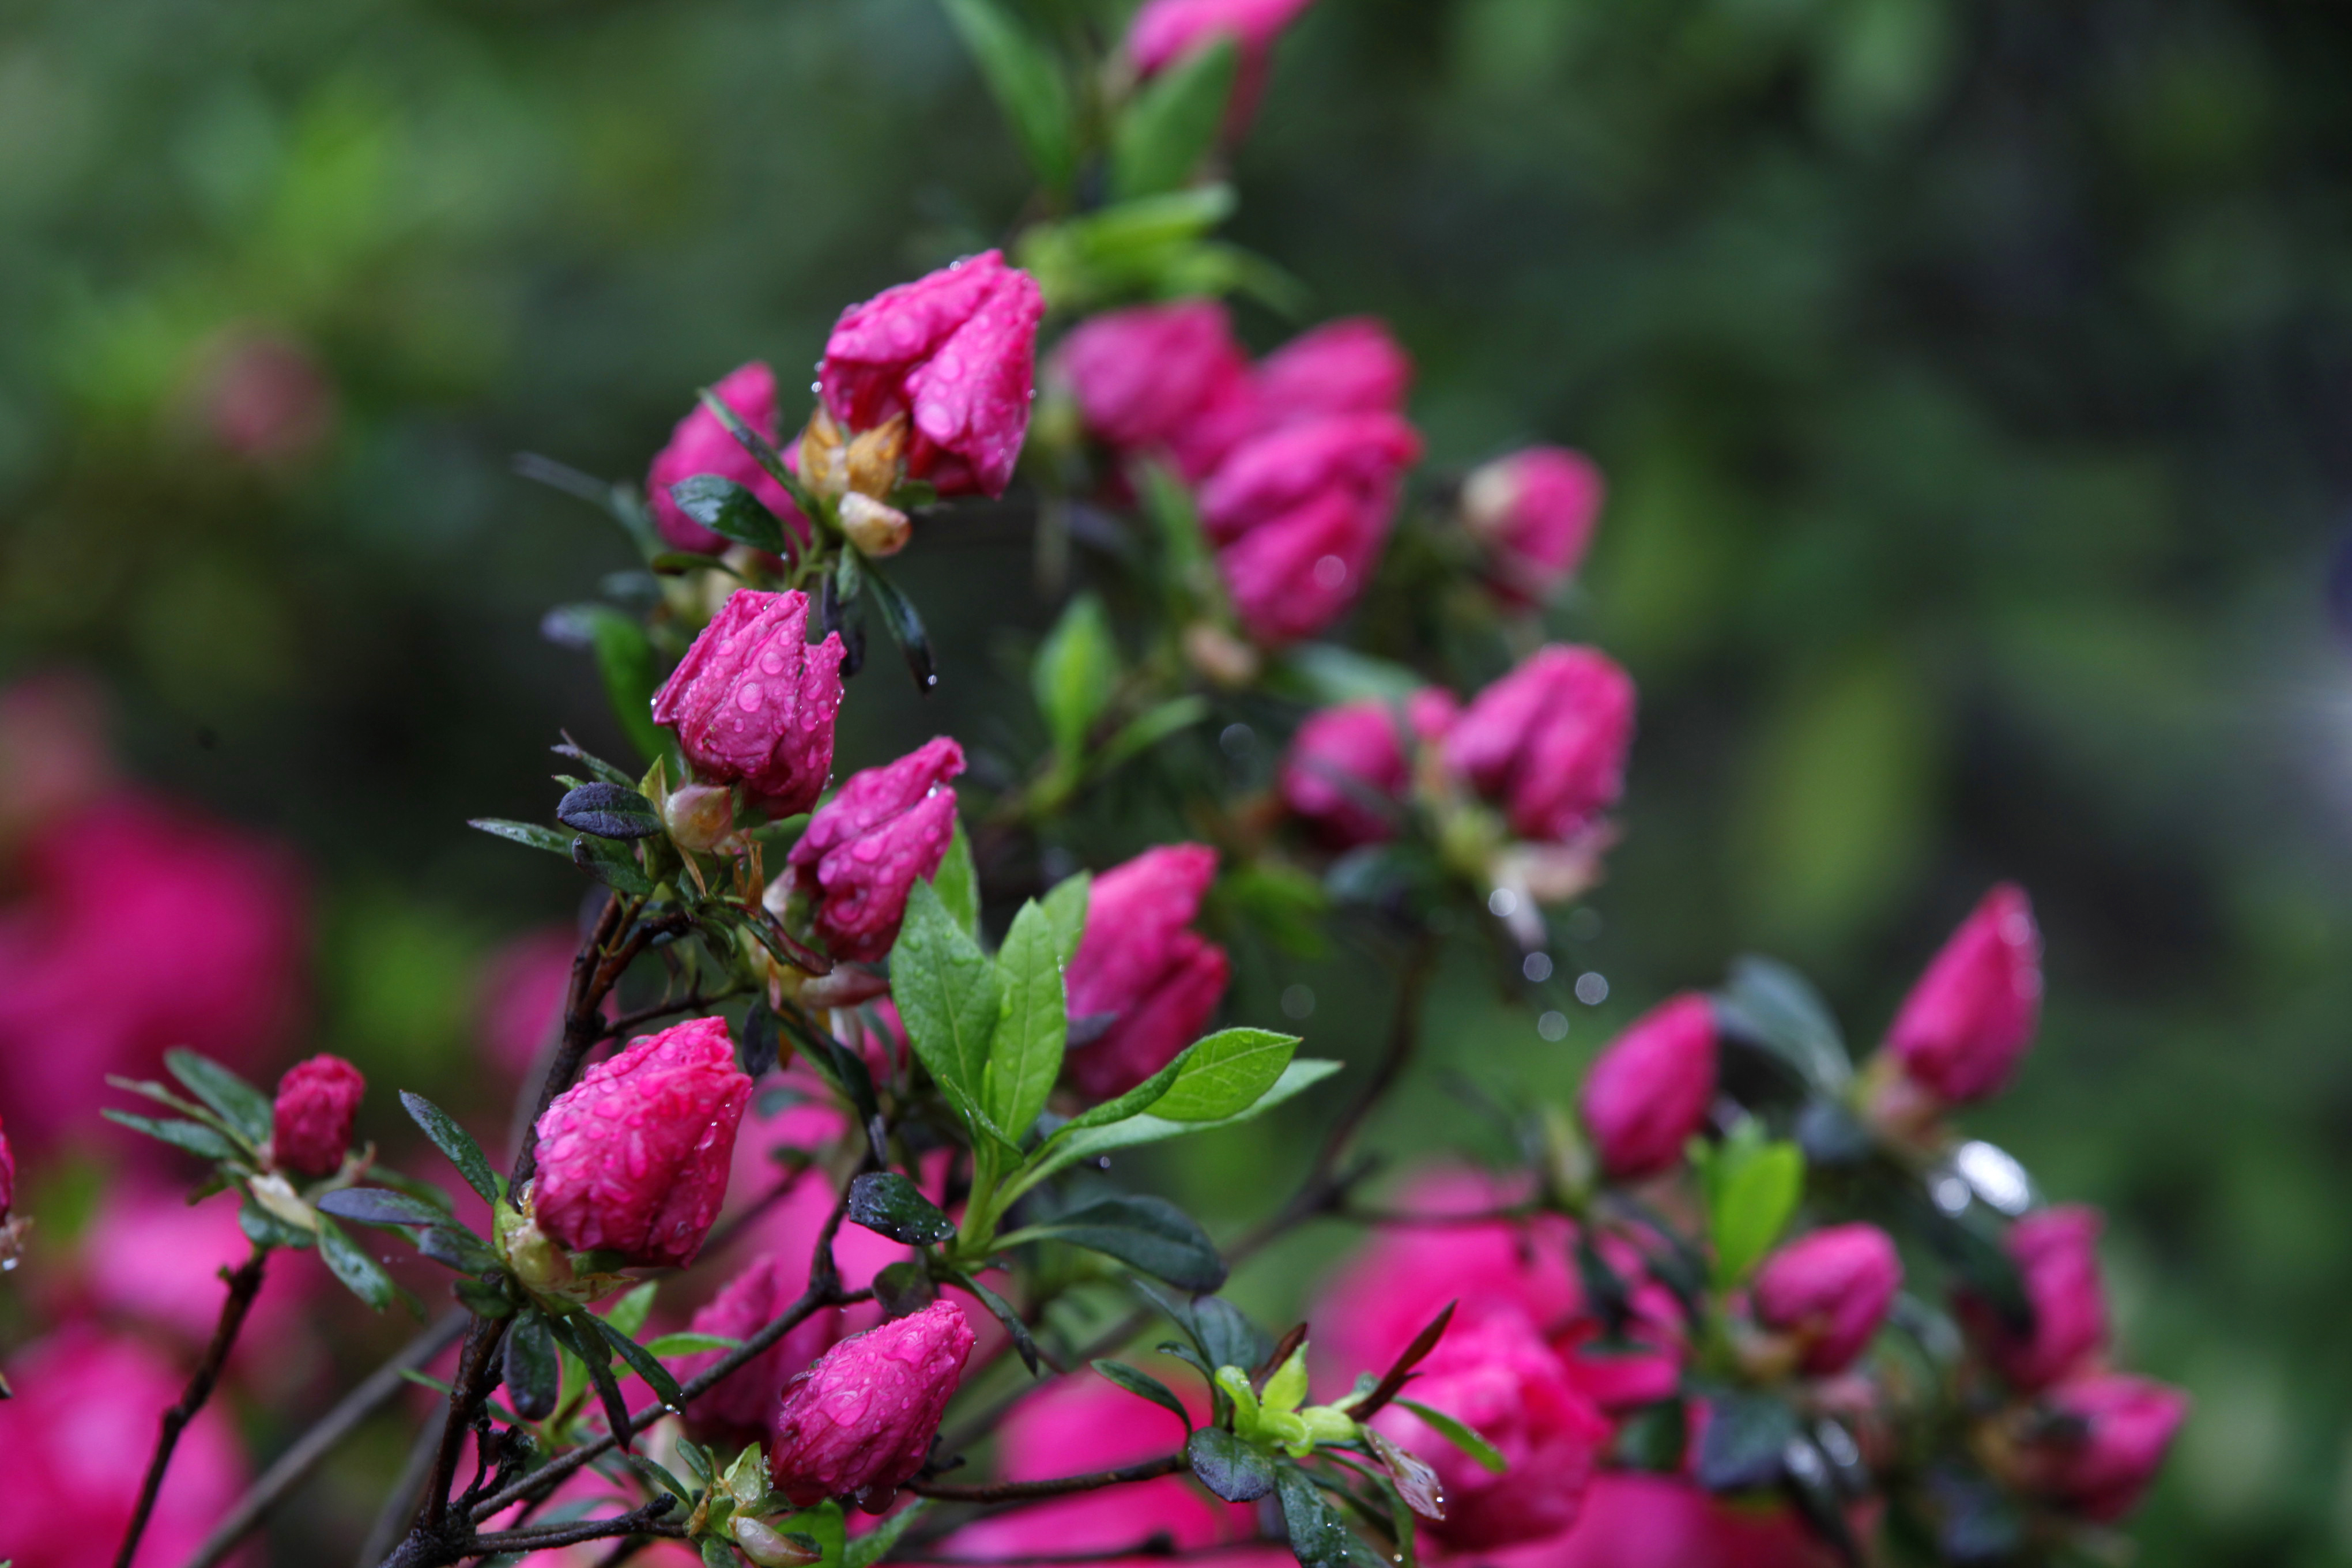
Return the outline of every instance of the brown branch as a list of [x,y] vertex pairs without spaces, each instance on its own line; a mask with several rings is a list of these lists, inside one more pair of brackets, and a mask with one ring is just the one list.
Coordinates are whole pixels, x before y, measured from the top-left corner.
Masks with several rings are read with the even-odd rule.
[[474,1534],[466,1541],[461,1556],[486,1556],[507,1552],[519,1552],[579,1544],[598,1540],[643,1535],[684,1539],[687,1531],[683,1523],[668,1524],[658,1522],[676,1507],[677,1500],[667,1493],[635,1511],[610,1520],[531,1529]]
[[978,1503],[1003,1503],[1050,1499],[1106,1489],[1113,1486],[1158,1479],[1190,1470],[1190,1458],[1181,1451],[1118,1468],[1050,1479],[963,1486],[937,1482],[909,1482],[904,1489],[937,1500]]
[[177,1403],[163,1413],[156,1446],[147,1468],[142,1489],[115,1560],[115,1568],[130,1568],[150,1519],[177,1444],[185,1428],[208,1400],[261,1285],[268,1249],[257,1242],[248,1259],[227,1278],[227,1291],[209,1345]]
[[740,988],[716,993],[692,993],[686,996],[619,1016],[608,1021],[602,1031],[604,1038],[621,1038],[631,1030],[671,1015],[701,1010],[748,993]]

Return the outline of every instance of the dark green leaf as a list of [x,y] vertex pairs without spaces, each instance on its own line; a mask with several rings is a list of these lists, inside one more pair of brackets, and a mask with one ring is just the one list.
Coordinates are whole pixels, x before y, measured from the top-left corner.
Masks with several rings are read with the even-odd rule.
[[1273,1338],[1234,1305],[1221,1297],[1208,1296],[1192,1303],[1192,1328],[1212,1367],[1234,1366],[1246,1370],[1262,1364],[1271,1357],[1275,1347]]
[[1055,924],[1040,904],[1026,901],[1016,915],[994,965],[1002,1000],[982,1080],[983,1104],[997,1125],[1017,1138],[1024,1134],[1044,1109],[1062,1067],[1067,1027],[1063,970]]
[[784,461],[773,444],[763,435],[751,427],[734,409],[719,397],[712,389],[707,387],[698,390],[698,402],[784,490],[805,515],[816,515],[820,510],[802,479]]
[[1034,1375],[1042,1375],[1040,1357],[1030,1330],[1009,1302],[969,1275],[959,1273],[952,1277],[953,1282],[969,1291],[991,1311],[1006,1330],[1026,1368]]
[[1677,1397],[1646,1405],[1628,1414],[1621,1422],[1613,1450],[1614,1460],[1627,1468],[1658,1472],[1680,1471],[1688,1453],[1688,1432],[1685,1403]]
[[667,1406],[674,1410],[681,1408],[685,1402],[682,1391],[674,1375],[628,1333],[606,1319],[590,1314],[588,1320],[612,1348],[647,1384]]
[[318,1250],[334,1276],[372,1309],[380,1311],[391,1303],[398,1291],[393,1280],[377,1261],[357,1245],[331,1219],[320,1217],[318,1227]]
[[488,1203],[496,1205],[500,1195],[490,1168],[477,1142],[448,1114],[421,1096],[404,1090],[399,1096],[409,1115],[436,1147],[455,1164],[464,1180]]
[[520,844],[571,858],[572,835],[536,825],[503,819],[480,818],[468,820],[467,826]]
[[353,1187],[328,1192],[318,1200],[316,1206],[323,1212],[361,1224],[392,1227],[446,1226],[451,1222],[448,1214],[409,1195],[384,1188]]
[[215,1161],[236,1158],[242,1152],[226,1138],[211,1128],[194,1121],[180,1120],[158,1120],[107,1109],[100,1113],[106,1119],[205,1159]]
[[273,1122],[273,1107],[269,1099],[230,1069],[196,1052],[180,1047],[165,1051],[165,1066],[195,1097],[255,1147],[270,1138]]
[[247,1194],[239,1209],[239,1226],[248,1239],[259,1246],[306,1250],[315,1245],[315,1236],[285,1222],[263,1207]]
[[1118,730],[1102,748],[1095,772],[1101,773],[1111,769],[1171,736],[1201,721],[1212,711],[1205,699],[1187,695],[1156,705]]
[[1192,1428],[1192,1418],[1181,1401],[1167,1385],[1150,1374],[1125,1363],[1098,1358],[1090,1363],[1095,1371],[1124,1390],[1160,1405],[1176,1416],[1184,1426],[1189,1436]]
[[1213,1242],[1189,1215],[1163,1198],[1138,1194],[1100,1199],[1030,1232],[1098,1252],[1181,1288],[1202,1291],[1217,1289],[1225,1280],[1226,1268]]
[[764,996],[753,1002],[747,1013],[745,1025],[738,1042],[739,1062],[746,1075],[757,1080],[777,1066],[782,1053],[781,1027],[776,1015]]
[[1100,600],[1089,593],[1074,597],[1037,650],[1032,668],[1033,694],[1055,746],[1062,754],[1074,760],[1080,756],[1087,735],[1109,701],[1119,677],[1119,655]]
[[936,665],[929,637],[921,619],[911,604],[879,568],[868,561],[865,570],[886,626],[901,650],[919,690],[928,694],[938,683]]
[[1508,1470],[1507,1461],[1475,1431],[1451,1415],[1412,1399],[1399,1398],[1394,1403],[1417,1415],[1433,1430],[1491,1473],[1503,1474]]
[[1354,1533],[1327,1500],[1307,1473],[1294,1465],[1280,1465],[1276,1469],[1276,1490],[1292,1550],[1302,1568],[1390,1568],[1382,1560]]
[[1276,1489],[1276,1466],[1267,1455],[1223,1428],[1209,1426],[1192,1431],[1185,1446],[1193,1474],[1211,1493],[1229,1502],[1249,1502],[1266,1496]]
[[1054,191],[1068,190],[1076,168],[1069,90],[1054,56],[992,0],[943,0],[948,14],[967,46],[1039,181]]
[[1011,1141],[995,1130],[980,1100],[992,1037],[1001,1009],[999,984],[993,964],[955,921],[930,884],[919,881],[912,886],[901,931],[891,958],[892,991],[914,1051],[957,1110],[976,1131],[993,1131],[1002,1142]]
[[609,1427],[623,1449],[627,1450],[635,1435],[626,1401],[611,1370],[610,1352],[601,1331],[584,1329],[575,1317],[550,1319],[551,1329],[559,1342],[571,1350],[585,1372],[604,1410]]
[[669,494],[680,510],[699,525],[731,541],[779,556],[790,553],[782,523],[748,488],[716,474],[698,474],[670,486]]
[[1151,1114],[1165,1121],[1185,1122],[1218,1121],[1248,1110],[1281,1079],[1299,1043],[1298,1037],[1255,1028],[1230,1028],[1194,1043],[1165,1095],[1150,1107]]
[[1202,165],[1213,147],[1232,92],[1240,57],[1234,41],[1229,37],[1196,52],[1146,83],[1127,106],[1115,129],[1112,150],[1113,190],[1120,199],[1179,189]]
[[577,830],[608,839],[636,839],[664,832],[664,823],[648,800],[635,790],[597,781],[573,788],[562,798],[555,812],[560,822]]
[[956,1235],[956,1224],[931,1203],[909,1179],[895,1172],[861,1174],[852,1182],[846,1213],[848,1220],[908,1246],[925,1246],[941,1244]]
[[855,1107],[861,1126],[870,1126],[878,1112],[878,1103],[868,1068],[862,1056],[833,1039],[830,1034],[814,1025],[798,1006],[788,1006],[775,1016],[785,1031],[793,1037],[806,1061]]
[[904,1260],[887,1266],[876,1275],[873,1283],[876,1300],[888,1320],[897,1320],[922,1310],[936,1300],[936,1288],[924,1266],[919,1261]]
[[583,834],[571,841],[571,857],[576,866],[606,886],[625,896],[643,898],[654,892],[655,885],[643,869],[634,847],[602,837]]
[[1763,1394],[1727,1393],[1707,1400],[1708,1417],[1700,1436],[1695,1468],[1696,1478],[1708,1489],[1720,1492],[1749,1489],[1774,1485],[1781,1476],[1784,1452],[1800,1431],[1796,1411],[1780,1399]]
[[500,1285],[490,1280],[464,1277],[453,1282],[452,1291],[467,1308],[477,1315],[491,1319],[503,1319],[512,1316],[516,1310],[516,1303]]
[[1750,954],[1733,963],[1724,994],[1717,1001],[1719,1016],[1726,1031],[1747,1038],[1779,1056],[1816,1091],[1833,1098],[1843,1092],[1852,1079],[1852,1066],[1834,1017],[1817,992],[1795,969],[1773,960]]
[[457,1225],[446,1223],[419,1228],[414,1240],[421,1256],[461,1273],[479,1274],[499,1267],[499,1261],[495,1252],[478,1237]]
[[519,1313],[509,1329],[504,1350],[504,1379],[514,1411],[528,1421],[543,1421],[557,1406],[560,1386],[560,1369],[554,1339],[544,1315],[535,1309]]
[[956,819],[948,848],[938,871],[929,879],[948,910],[966,933],[977,938],[982,907],[978,876],[968,835],[960,816]]

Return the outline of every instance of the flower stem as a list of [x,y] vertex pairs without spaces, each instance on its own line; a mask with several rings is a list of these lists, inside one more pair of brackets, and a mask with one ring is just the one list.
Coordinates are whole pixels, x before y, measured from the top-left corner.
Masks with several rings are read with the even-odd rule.
[[208,1347],[178,1401],[163,1414],[156,1447],[150,1460],[140,1495],[115,1560],[115,1568],[130,1568],[154,1507],[180,1436],[208,1400],[261,1285],[268,1248],[257,1243],[249,1258],[227,1278],[227,1293]]

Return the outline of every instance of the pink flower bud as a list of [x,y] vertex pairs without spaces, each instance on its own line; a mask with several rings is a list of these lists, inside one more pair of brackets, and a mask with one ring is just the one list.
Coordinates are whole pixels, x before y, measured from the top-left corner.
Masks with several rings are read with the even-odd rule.
[[2021,1392],[2036,1393],[2080,1368],[2105,1346],[2108,1331],[2107,1308],[2095,1250],[2104,1222],[2096,1210],[2084,1205],[2056,1205],[2027,1215],[2011,1227],[2006,1248],[2018,1268],[2032,1317],[2031,1330],[2021,1333],[2006,1323],[1989,1303],[1967,1295],[1959,1300],[1960,1313],[2005,1379]]
[[2189,1400],[2180,1391],[2142,1377],[2095,1373],[2063,1383],[2050,1392],[2047,1405],[2059,1420],[2046,1432],[2026,1441],[2019,1455],[2019,1476],[2027,1489],[2096,1522],[2114,1522],[2137,1506],[2163,1463],[2175,1433],[2188,1413]]
[[751,1080],[739,1069],[724,1019],[698,1018],[634,1042],[613,1058],[590,1068],[580,1082],[558,1097],[538,1121],[539,1167],[531,1203],[540,1230],[569,1250],[615,1252],[632,1266],[684,1265],[693,1262],[723,1200],[735,1136],[751,1091]]
[[1852,1222],[1815,1231],[1775,1251],[1757,1275],[1753,1294],[1756,1317],[1765,1327],[1795,1335],[1802,1344],[1801,1369],[1810,1376],[1830,1376],[1844,1370],[1862,1353],[1883,1322],[1902,1279],[1902,1268],[1892,1240],[1878,1226]]
[[1003,493],[1026,433],[1032,395],[1035,332],[1044,311],[1042,293],[1028,273],[1005,266],[1000,251],[991,250],[887,291],[844,312],[828,341],[819,376],[823,399],[832,416],[849,431],[869,430],[903,413],[910,417],[914,434],[906,454],[908,475],[932,482],[941,493]]
[[1950,1105],[1988,1098],[2003,1087],[2037,1031],[2042,987],[2040,941],[2025,891],[2012,884],[2000,884],[1988,894],[1938,952],[1902,1005],[1885,1037],[1907,1076]]
[[952,739],[938,737],[892,763],[857,773],[816,813],[786,859],[796,885],[815,894],[814,927],[835,959],[869,963],[885,958],[895,941],[912,884],[937,872],[953,835],[957,797],[948,783],[964,771],[963,752]]
[[771,593],[744,589],[734,591],[653,700],[653,719],[677,731],[681,751],[705,783],[745,784],[747,794],[772,815],[785,817],[808,809],[820,795],[831,772],[836,717],[843,693],[839,668],[845,652],[837,632],[813,646],[807,642],[808,600],[800,591]]
[[1542,1568],[1827,1568],[1837,1561],[1789,1508],[1749,1497],[1718,1498],[1683,1476],[1609,1468],[1594,1478],[1576,1528],[1545,1551]]
[[1610,1422],[1570,1384],[1559,1357],[1526,1319],[1505,1313],[1451,1329],[1422,1365],[1411,1396],[1473,1427],[1507,1459],[1507,1474],[1494,1475],[1463,1454],[1403,1406],[1391,1405],[1376,1415],[1371,1424],[1434,1468],[1443,1482],[1447,1518],[1423,1526],[1455,1550],[1476,1553],[1559,1534],[1574,1523],[1600,1458],[1613,1436]]
[[[1286,804],[1331,846],[1341,849],[1392,838],[1412,785],[1412,765],[1400,732],[1399,704],[1370,699],[1325,710],[1309,716],[1298,729],[1283,765],[1278,784]],[[1437,688],[1423,688],[1402,704],[1404,721],[1418,745],[1436,745],[1457,715],[1458,705],[1452,694]]]
[[1137,1086],[1197,1037],[1223,997],[1231,970],[1225,951],[1188,929],[1215,873],[1217,852],[1201,844],[1158,847],[1094,879],[1085,931],[1066,974],[1068,1009],[1073,1023],[1108,1016],[1108,1026],[1092,1043],[1072,1048],[1068,1059],[1071,1080],[1089,1100],[1105,1100]]
[[1463,524],[1489,552],[1490,574],[1499,597],[1513,607],[1531,607],[1548,600],[1581,561],[1591,538],[1603,499],[1604,484],[1599,469],[1580,453],[1556,447],[1538,447],[1497,458],[1473,471],[1465,483],[1460,502]]
[[1244,623],[1259,641],[1275,645],[1314,635],[1350,607],[1370,580],[1394,518],[1402,471],[1420,457],[1421,441],[1412,426],[1391,413],[1370,413],[1314,418],[1260,435],[1237,447],[1202,488],[1200,500],[1205,531],[1219,551],[1220,566]]
[[1369,317],[1338,320],[1302,334],[1269,356],[1256,368],[1255,385],[1260,405],[1272,424],[1287,424],[1322,416],[1365,413],[1402,413],[1412,374],[1412,361],[1381,321]]
[[1234,37],[1246,51],[1264,52],[1312,0],[1150,0],[1135,16],[1127,38],[1127,52],[1143,75],[1152,75],[1217,39]]
[[[662,539],[677,549],[716,555],[730,547],[729,540],[692,521],[671,497],[671,486],[700,474],[715,475],[742,485],[794,532],[805,534],[806,524],[788,493],[721,424],[719,418],[698,401],[675,428],[669,441],[654,458],[646,479],[647,499]],[[782,446],[775,377],[767,364],[754,361],[739,367],[711,388],[717,398],[772,445]]]
[[923,1464],[975,1338],[958,1305],[943,1299],[913,1314],[844,1340],[792,1381],[782,1399],[772,1452],[772,1485],[797,1506],[809,1507],[831,1498],[855,1498],[869,1511],[879,1512]]
[[1603,1170],[1614,1179],[1638,1179],[1671,1169],[1682,1160],[1686,1143],[1704,1123],[1716,1091],[1717,1037],[1712,1005],[1703,994],[1688,993],[1672,998],[1638,1018],[1596,1058],[1583,1086],[1580,1106]]
[[1567,842],[1584,833],[1620,795],[1633,726],[1636,698],[1633,683],[1622,668],[1594,648],[1558,645],[1546,646],[1477,696],[1448,734],[1445,759],[1482,794],[1501,805],[1512,830],[1528,839]]
[[[789,1376],[806,1365],[831,1342],[834,1329],[828,1314],[821,1313],[806,1321],[688,1405],[685,1414],[688,1432],[698,1441],[733,1452],[746,1443],[765,1440]],[[761,1253],[693,1316],[691,1331],[740,1340],[749,1338],[778,1317],[801,1296],[805,1281],[773,1253]],[[681,1381],[699,1375],[725,1353],[716,1351],[680,1356],[676,1371]]]
[[1112,311],[1093,318],[1074,330],[1055,353],[1054,372],[1070,385],[1089,433],[1121,453],[1165,454],[1188,481],[1199,482],[1254,427],[1256,405],[1247,359],[1233,337],[1225,308],[1215,301],[1195,300]]
[[366,1086],[362,1075],[347,1060],[324,1053],[296,1065],[281,1078],[274,1107],[271,1161],[278,1169],[314,1176],[331,1175],[341,1168],[350,1145],[352,1123]]

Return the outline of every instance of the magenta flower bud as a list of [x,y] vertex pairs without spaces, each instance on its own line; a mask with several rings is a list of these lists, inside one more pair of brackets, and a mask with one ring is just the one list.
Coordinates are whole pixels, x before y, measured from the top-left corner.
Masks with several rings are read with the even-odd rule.
[[1205,845],[1182,844],[1155,847],[1093,879],[1085,932],[1066,975],[1068,1009],[1074,1026],[1091,1019],[1104,1030],[1092,1043],[1072,1047],[1068,1059],[1071,1080],[1090,1100],[1108,1099],[1139,1084],[1196,1038],[1223,997],[1231,969],[1225,951],[1188,929],[1216,871],[1216,852]]
[[[1412,784],[1412,763],[1400,730],[1399,705],[1378,699],[1339,705],[1310,715],[1300,726],[1285,760],[1278,781],[1285,803],[1328,845],[1342,849],[1392,838]],[[1438,744],[1459,711],[1452,694],[1437,688],[1423,688],[1402,704],[1403,722],[1419,746]]]
[[312,1176],[330,1175],[340,1169],[349,1150],[353,1119],[365,1089],[364,1077],[349,1061],[323,1053],[293,1067],[281,1078],[274,1107],[271,1161],[278,1169]]
[[975,1340],[958,1305],[943,1299],[913,1314],[844,1340],[793,1380],[782,1396],[771,1455],[772,1485],[794,1504],[805,1508],[830,1499],[854,1498],[871,1513],[886,1509],[898,1487],[921,1468]]
[[948,783],[964,771],[963,752],[952,739],[938,737],[892,763],[857,773],[816,813],[786,859],[796,886],[815,895],[814,928],[835,959],[861,963],[879,962],[895,942],[912,884],[936,873],[953,835],[957,797]]
[[837,632],[813,646],[806,641],[809,601],[799,590],[774,594],[741,588],[730,596],[653,700],[653,719],[677,731],[681,751],[703,782],[744,784],[747,795],[774,816],[788,816],[808,810],[821,795],[831,772],[836,716],[844,691],[839,671],[845,650]]
[[1402,413],[1412,375],[1412,362],[1381,322],[1370,317],[1338,320],[1302,334],[1266,358],[1256,369],[1255,388],[1265,416],[1274,424],[1288,424],[1317,416],[1364,413]]
[[1225,308],[1213,300],[1196,300],[1111,311],[1093,318],[1074,330],[1055,353],[1054,372],[1070,386],[1089,433],[1121,453],[1157,453],[1167,457],[1189,481],[1202,479],[1255,424],[1256,405],[1247,359],[1233,336]]
[[913,430],[906,456],[908,475],[933,483],[942,494],[979,492],[996,497],[1006,488],[1026,433],[1033,388],[1034,338],[1044,310],[1042,292],[1028,273],[1005,266],[1001,252],[992,249],[888,290],[844,312],[828,341],[819,376],[823,399],[833,418],[850,432],[874,429],[899,415],[908,416]]
[[2105,1524],[2120,1519],[2138,1503],[2161,1467],[2176,1432],[2188,1413],[2189,1400],[2180,1391],[2142,1377],[2095,1373],[2068,1381],[2049,1392],[2048,1407],[2061,1419],[2050,1431],[2026,1441],[2019,1454],[2019,1475],[2028,1489],[2089,1520]]
[[1240,67],[1225,118],[1224,132],[1228,140],[1237,140],[1251,121],[1268,76],[1271,48],[1280,35],[1312,0],[1148,0],[1130,26],[1125,47],[1139,74],[1147,78],[1223,38],[1234,39],[1240,50]]
[[1275,645],[1314,635],[1339,617],[1369,584],[1393,520],[1402,472],[1421,455],[1421,441],[1412,426],[1392,414],[1370,413],[1317,417],[1259,436],[1236,447],[1200,490],[1204,530],[1219,550],[1220,567],[1244,624],[1258,641]]
[[1611,1423],[1571,1383],[1559,1355],[1521,1315],[1505,1312],[1453,1327],[1421,1366],[1410,1396],[1473,1427],[1509,1462],[1506,1475],[1490,1474],[1402,1406],[1390,1405],[1370,1423],[1435,1468],[1443,1484],[1446,1518],[1423,1526],[1458,1552],[1482,1552],[1559,1534],[1575,1522],[1598,1461],[1613,1436]]
[[2014,884],[2000,884],[1990,891],[1932,961],[1902,1005],[1885,1038],[1908,1077],[1950,1105],[1989,1098],[2004,1086],[2036,1033],[2042,991],[2041,944],[2026,893]]
[[716,1017],[695,1019],[634,1042],[613,1058],[591,1067],[579,1082],[556,1099],[538,1122],[539,1168],[531,1200],[533,1216],[544,1235],[571,1251],[614,1251],[630,1266],[685,1266],[694,1260],[723,1200],[735,1137],[751,1090],[751,1080],[738,1067],[726,1022]]
[[[663,541],[680,550],[716,555],[726,551],[730,541],[692,521],[670,496],[671,486],[700,474],[716,475],[744,486],[793,531],[805,533],[805,523],[788,493],[730,433],[715,415],[698,402],[677,426],[669,441],[654,458],[646,479],[647,500]],[[780,445],[775,377],[767,364],[754,361],[739,367],[711,388],[717,397],[772,445]]]
[[[811,1318],[689,1404],[684,1415],[688,1434],[698,1441],[734,1451],[748,1442],[765,1442],[787,1379],[825,1348],[835,1331],[825,1313]],[[747,1339],[783,1313],[800,1297],[804,1281],[772,1253],[761,1253],[692,1316],[691,1331],[738,1340]],[[675,1370],[682,1381],[699,1375],[726,1353],[715,1351],[681,1356]]]
[[1549,644],[1479,694],[1447,735],[1446,762],[1485,795],[1501,805],[1511,829],[1527,839],[1569,843],[1581,834],[1621,795],[1637,698],[1632,679],[1621,667],[1594,648]]
[[1580,1110],[1603,1170],[1613,1179],[1637,1179],[1672,1169],[1682,1160],[1687,1142],[1705,1123],[1717,1082],[1717,1033],[1712,1005],[1702,994],[1686,993],[1672,998],[1635,1020],[1596,1058],[1581,1090]]
[[1513,607],[1530,608],[1549,599],[1579,565],[1591,540],[1604,496],[1604,483],[1597,467],[1580,453],[1557,447],[1538,447],[1495,459],[1474,470],[1464,484],[1459,509],[1465,529],[1487,548],[1490,577],[1499,596]]
[[1902,1279],[1901,1264],[1891,1238],[1876,1226],[1852,1222],[1815,1231],[1775,1251],[1758,1273],[1753,1292],[1755,1316],[1765,1327],[1796,1336],[1801,1344],[1801,1367],[1810,1376],[1831,1376],[1844,1370],[1862,1353],[1883,1322]]
[[1982,1300],[1964,1295],[1958,1302],[1961,1314],[2002,1376],[2020,1392],[2036,1393],[2076,1371],[2105,1347],[2108,1331],[2107,1308],[2095,1249],[2104,1223],[2097,1210],[2085,1205],[2056,1205],[2027,1215],[2011,1227],[2005,1245],[2018,1269],[2032,1314],[2031,1330],[2020,1333]]

